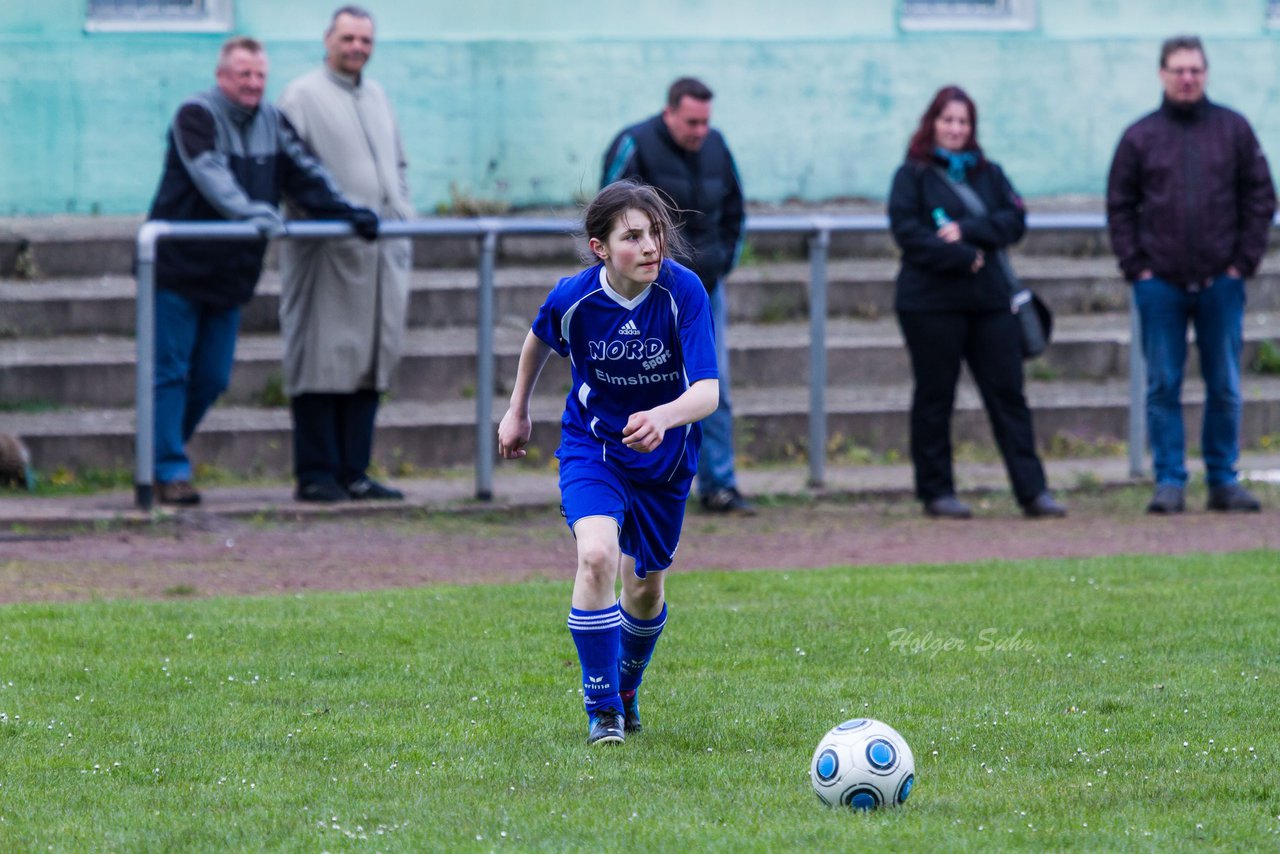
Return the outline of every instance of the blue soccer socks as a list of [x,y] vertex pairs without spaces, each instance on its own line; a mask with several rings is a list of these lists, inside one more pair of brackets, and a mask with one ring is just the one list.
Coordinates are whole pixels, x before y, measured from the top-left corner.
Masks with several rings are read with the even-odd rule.
[[619,691],[634,692],[639,686],[665,624],[667,616],[667,608],[664,602],[662,610],[656,617],[646,620],[635,618],[619,608],[621,628],[618,664],[620,675]]
[[577,649],[581,667],[585,709],[589,713],[609,707],[620,713],[622,708],[619,692],[619,654],[621,627],[621,608],[616,604],[602,610],[590,611],[572,608],[568,620],[568,626]]

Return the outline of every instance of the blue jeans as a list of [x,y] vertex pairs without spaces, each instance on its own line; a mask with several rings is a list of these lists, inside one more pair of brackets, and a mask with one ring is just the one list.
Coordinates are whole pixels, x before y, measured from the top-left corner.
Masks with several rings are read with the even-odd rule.
[[194,301],[171,290],[156,288],[155,395],[155,479],[159,484],[192,479],[192,469],[185,447],[204,415],[228,385],[233,362],[240,315],[239,307],[221,308]]
[[719,403],[716,411],[701,421],[702,441],[699,455],[697,480],[699,495],[708,496],[722,488],[736,488],[734,461],[732,409],[730,389],[730,367],[727,334],[728,322],[724,282],[722,281],[709,295],[715,338],[719,380]]
[[1141,320],[1142,344],[1147,366],[1147,419],[1156,483],[1183,486],[1187,480],[1181,391],[1186,359],[1188,321],[1193,325],[1206,392],[1201,441],[1208,485],[1215,486],[1236,483],[1242,403],[1240,383],[1245,285],[1242,279],[1220,275],[1207,287],[1194,292],[1155,277],[1134,283],[1135,299]]

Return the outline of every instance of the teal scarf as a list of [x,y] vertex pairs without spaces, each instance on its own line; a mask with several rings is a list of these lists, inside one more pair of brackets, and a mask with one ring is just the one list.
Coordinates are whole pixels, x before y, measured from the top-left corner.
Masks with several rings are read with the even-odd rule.
[[937,146],[935,150],[935,156],[947,165],[948,174],[951,180],[957,183],[962,183],[966,180],[967,172],[978,163],[977,153],[970,151],[954,152]]

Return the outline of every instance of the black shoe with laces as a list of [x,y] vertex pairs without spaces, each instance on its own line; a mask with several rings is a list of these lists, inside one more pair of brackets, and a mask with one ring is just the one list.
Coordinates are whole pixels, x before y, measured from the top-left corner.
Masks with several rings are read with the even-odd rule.
[[723,487],[701,497],[700,501],[704,510],[711,513],[753,516],[756,511],[753,505],[740,493],[736,487]]
[[588,744],[592,745],[599,744],[620,743],[625,740],[625,726],[623,716],[618,710],[611,708],[605,708],[591,713],[589,717],[589,733],[587,739]]
[[366,476],[358,479],[346,487],[346,492],[351,499],[356,500],[403,500],[405,496],[403,492],[386,486]]

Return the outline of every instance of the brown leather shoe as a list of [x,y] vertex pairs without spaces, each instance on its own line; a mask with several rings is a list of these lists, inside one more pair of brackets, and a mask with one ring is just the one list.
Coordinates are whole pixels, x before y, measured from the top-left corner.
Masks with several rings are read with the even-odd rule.
[[156,487],[156,496],[160,503],[184,506],[193,506],[201,503],[201,495],[194,488],[189,481],[180,480],[166,483],[159,483]]

